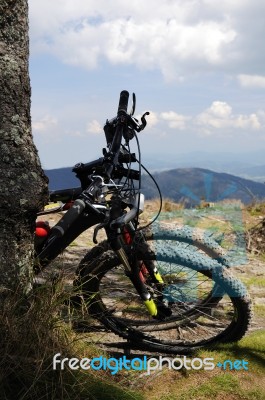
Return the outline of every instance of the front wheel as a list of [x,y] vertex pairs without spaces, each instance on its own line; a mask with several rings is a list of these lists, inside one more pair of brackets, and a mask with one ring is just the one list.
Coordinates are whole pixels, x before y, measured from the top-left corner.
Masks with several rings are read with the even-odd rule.
[[232,342],[241,339],[247,330],[251,319],[251,309],[250,300],[243,285],[231,275],[229,271],[215,260],[197,252],[192,252],[180,243],[176,244],[171,241],[161,240],[156,240],[137,246],[136,255],[140,264],[154,263],[165,283],[159,287],[147,275],[145,283],[155,302],[159,303],[169,309],[172,314],[162,319],[152,318],[135,289],[131,281],[124,273],[124,269],[115,253],[108,246],[106,242],[92,249],[80,264],[78,282],[81,286],[83,295],[87,303],[90,314],[101,320],[103,324],[121,336],[137,343],[137,347],[143,347],[150,350],[171,353],[178,353],[193,348],[213,345],[223,342]]

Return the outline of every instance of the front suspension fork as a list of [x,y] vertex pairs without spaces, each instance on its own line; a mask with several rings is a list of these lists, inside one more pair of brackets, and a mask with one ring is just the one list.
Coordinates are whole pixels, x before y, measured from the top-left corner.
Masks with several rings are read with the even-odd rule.
[[[152,280],[157,286],[161,290],[163,284],[163,280],[161,276],[154,265],[152,261],[145,264],[143,263],[139,266],[139,261],[137,261],[135,256],[132,264],[129,262],[128,257],[118,238],[117,237],[114,241],[113,238],[110,242],[113,249],[118,256],[121,262],[124,267],[126,275],[128,276],[142,300],[150,315],[154,318],[163,319],[171,315],[171,310],[164,304],[160,301],[155,302],[147,288],[145,281],[145,269],[150,276]],[[127,244],[130,244],[129,241],[128,231],[125,231],[124,238]]]
[[126,253],[122,247],[121,248],[115,251],[123,265],[124,266],[126,275],[129,277],[134,286],[144,303],[147,309],[152,317],[156,317],[158,314],[158,309],[156,304],[151,295],[147,289],[146,286],[143,281],[140,277],[141,272],[139,271],[135,271],[136,267],[133,271],[128,260]]

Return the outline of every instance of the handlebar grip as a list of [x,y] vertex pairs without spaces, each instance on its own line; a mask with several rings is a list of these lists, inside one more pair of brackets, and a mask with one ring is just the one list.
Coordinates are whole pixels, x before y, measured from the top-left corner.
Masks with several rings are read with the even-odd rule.
[[125,113],[127,113],[128,102],[129,96],[129,92],[125,90],[120,93],[120,97],[118,109],[118,115]]
[[57,237],[59,236],[60,237],[64,235],[66,231],[71,225],[79,216],[83,211],[85,209],[86,205],[84,201],[80,199],[76,199],[78,200],[75,200],[73,205],[67,212],[64,216],[51,230],[50,237],[54,233]]

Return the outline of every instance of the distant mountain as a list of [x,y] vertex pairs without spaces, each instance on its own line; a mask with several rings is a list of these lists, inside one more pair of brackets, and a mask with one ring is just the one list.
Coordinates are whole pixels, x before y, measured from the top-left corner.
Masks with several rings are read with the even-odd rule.
[[[200,168],[179,168],[175,169],[152,173],[159,186],[163,196],[177,202],[184,202],[190,206],[196,205],[203,199],[207,201],[215,202],[225,199],[236,199],[241,200],[245,205],[255,200],[260,200],[265,199],[265,185],[254,181],[226,173],[215,172],[211,170]],[[45,172],[50,181],[49,186],[50,190],[60,189],[80,186],[80,182],[72,172],[72,168],[60,168],[62,169],[46,170]],[[142,178],[142,185],[143,191],[147,199],[158,197],[158,192],[154,183],[148,175],[144,174]]]
[[259,166],[244,167],[240,169],[238,169],[238,171],[237,175],[241,176],[242,177],[251,179],[255,181],[264,183],[265,181],[265,165],[257,165]]
[[[192,206],[198,204],[203,199],[207,201],[214,202],[226,199],[234,199],[241,200],[245,205],[255,200],[260,200],[265,199],[265,185],[254,181],[229,174],[215,172],[207,169],[197,168],[179,168],[171,170],[153,173],[153,176],[157,182],[164,197],[168,197],[177,202],[184,202],[188,205]],[[147,198],[157,197],[157,190],[151,179],[147,176],[143,176],[143,188]]]
[[45,173],[49,179],[49,189],[51,190],[55,190],[67,188],[78,187],[80,186],[80,181],[76,178],[74,173],[72,171],[72,167],[64,167],[66,168],[61,168],[55,169],[45,170]]
[[212,170],[216,172],[223,172],[260,182],[265,182],[265,170],[264,159],[265,149],[261,149],[260,151],[246,153],[214,152],[213,153],[209,152],[197,151],[186,153],[170,153],[166,155],[156,154],[144,154],[143,161],[147,168],[153,171],[158,171],[179,168],[200,168]]

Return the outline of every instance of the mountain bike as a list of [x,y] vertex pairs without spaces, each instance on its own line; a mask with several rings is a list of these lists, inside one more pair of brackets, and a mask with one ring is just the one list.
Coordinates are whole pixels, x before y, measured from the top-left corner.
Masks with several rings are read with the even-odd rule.
[[[142,169],[148,172],[142,165],[138,133],[146,128],[148,111],[143,114],[140,123],[134,116],[137,96],[132,95],[132,111],[127,113],[129,95],[128,91],[121,91],[117,115],[106,122],[104,129],[107,145],[103,152],[103,156],[89,163],[78,163],[73,169],[82,186],[74,188],[50,192],[51,203],[43,213],[59,210],[67,210],[56,225],[45,230],[45,226],[37,224],[36,236],[43,236],[41,241],[36,240],[36,254],[35,271],[37,275],[84,231],[94,226],[93,240],[95,245],[84,257],[77,269],[74,287],[85,303],[88,314],[99,320],[108,329],[129,341],[138,348],[168,353],[180,354],[204,346],[210,346],[223,342],[232,342],[241,339],[249,327],[252,312],[250,299],[243,284],[230,274],[229,263],[222,248],[213,240],[186,227],[176,229],[164,224],[157,223],[156,218],[145,226],[140,224],[140,215],[144,209],[144,197],[141,191],[141,177]],[[101,228],[105,231],[107,239],[98,244],[96,239]],[[130,143],[133,139],[137,142],[138,156],[131,151]]]

